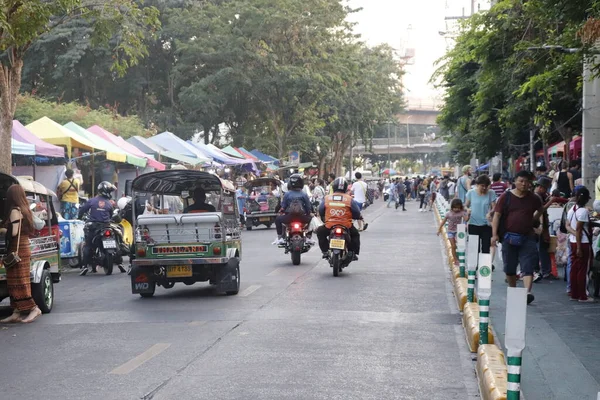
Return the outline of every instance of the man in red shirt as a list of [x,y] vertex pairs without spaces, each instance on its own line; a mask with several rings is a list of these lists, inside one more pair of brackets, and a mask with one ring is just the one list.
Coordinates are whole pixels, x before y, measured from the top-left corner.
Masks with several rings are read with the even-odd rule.
[[495,173],[493,176],[493,182],[490,187],[496,194],[498,198],[508,189],[508,184],[502,181],[502,177],[501,173]]

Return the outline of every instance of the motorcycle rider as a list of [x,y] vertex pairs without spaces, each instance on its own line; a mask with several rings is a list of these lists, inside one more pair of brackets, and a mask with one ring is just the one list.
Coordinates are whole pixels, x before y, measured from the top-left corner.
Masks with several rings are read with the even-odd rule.
[[[304,187],[304,181],[301,175],[294,174],[290,176],[287,186],[288,191],[285,194],[282,201],[280,212],[284,214],[278,216],[275,220],[276,229],[278,238],[273,244],[280,245],[286,244],[283,238],[283,224],[290,224],[294,219],[306,224],[310,223],[312,206],[308,195],[303,191]],[[307,243],[311,245],[314,244],[309,234],[307,237]]]
[[[82,276],[86,275],[89,270],[89,266],[92,262],[92,240],[97,234],[98,230],[106,228],[110,223],[114,208],[113,202],[110,195],[117,189],[111,182],[103,181],[97,187],[97,196],[87,201],[79,210],[78,218],[80,219],[89,211],[89,216],[88,223],[85,230],[85,241],[83,251],[83,261],[84,267],[80,274]],[[120,272],[127,272],[122,265],[119,265]],[[96,273],[96,266],[92,265],[91,271]]]
[[349,232],[351,239],[349,250],[352,254],[352,260],[357,262],[360,249],[360,233],[353,224],[353,220],[361,220],[362,217],[359,205],[350,195],[346,193],[348,189],[348,183],[344,177],[339,177],[334,180],[332,184],[333,193],[326,196],[319,206],[319,214],[324,223],[316,231],[320,248],[323,254],[323,258],[328,258],[329,242],[328,237],[331,230],[334,226],[344,226]]

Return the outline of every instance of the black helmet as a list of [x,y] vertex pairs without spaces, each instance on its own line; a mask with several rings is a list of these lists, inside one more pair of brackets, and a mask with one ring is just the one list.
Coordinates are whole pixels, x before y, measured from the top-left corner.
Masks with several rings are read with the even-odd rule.
[[348,188],[348,183],[344,177],[337,177],[332,184],[333,191],[335,192],[339,192],[343,193],[347,192]]
[[290,176],[288,185],[288,189],[303,189],[304,187],[304,182],[302,176],[299,174],[294,174]]
[[103,181],[97,186],[97,190],[98,194],[103,196],[107,198],[111,198],[111,193],[116,190],[115,186],[109,182],[105,181]]

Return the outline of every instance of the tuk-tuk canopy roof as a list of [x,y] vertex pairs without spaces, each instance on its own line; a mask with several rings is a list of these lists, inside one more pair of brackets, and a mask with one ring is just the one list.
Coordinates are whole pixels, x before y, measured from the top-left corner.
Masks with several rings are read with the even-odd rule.
[[132,189],[137,192],[150,192],[160,194],[179,194],[187,190],[192,195],[193,190],[199,187],[207,191],[219,191],[223,189],[234,193],[235,189],[233,185],[230,181],[221,180],[218,176],[207,172],[190,170],[167,170],[143,174],[132,181]]
[[33,180],[33,178],[28,176],[20,176],[16,177],[8,174],[0,173],[0,188],[6,189],[13,184],[18,184],[22,186],[25,192],[44,195],[48,195],[52,197],[57,197],[55,193],[40,183]]
[[283,183],[279,180],[274,178],[262,177],[264,178],[259,178],[252,180],[247,181],[244,185],[247,188],[257,187],[270,185],[271,184],[275,185],[276,187],[280,187]]

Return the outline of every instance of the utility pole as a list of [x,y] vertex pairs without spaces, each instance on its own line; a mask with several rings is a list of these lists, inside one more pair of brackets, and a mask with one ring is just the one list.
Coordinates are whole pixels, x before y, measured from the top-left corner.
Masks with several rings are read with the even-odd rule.
[[[590,189],[596,187],[595,181],[600,174],[600,117],[598,114],[598,107],[600,107],[600,80],[592,70],[592,66],[600,62],[600,55],[596,54],[590,62],[584,62],[583,81],[583,101],[582,124],[583,128],[582,137],[582,172],[583,184]],[[590,193],[593,200],[600,200],[595,198],[595,194],[596,190],[591,189]]]
[[531,129],[530,130],[530,163],[529,161],[530,166],[530,170],[531,172],[535,172],[535,160],[534,147],[534,143],[535,129],[533,128]]
[[350,153],[349,168],[349,177],[350,181],[352,179],[353,167],[353,159],[354,155],[353,151],[354,147],[354,129],[351,133]]

